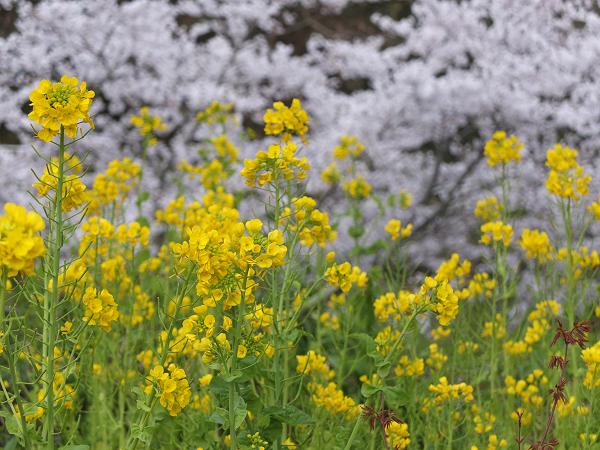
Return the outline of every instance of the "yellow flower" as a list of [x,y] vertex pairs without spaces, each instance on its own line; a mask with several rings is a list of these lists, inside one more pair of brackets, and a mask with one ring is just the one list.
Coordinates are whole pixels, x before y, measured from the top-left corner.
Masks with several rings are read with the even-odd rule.
[[[80,206],[86,202],[86,186],[81,180],[79,175],[83,169],[80,160],[74,155],[65,152],[64,159],[64,171],[62,187],[62,211],[67,212]],[[44,171],[37,181],[33,185],[40,197],[48,196],[50,191],[56,191],[58,185],[59,163],[58,158],[53,157],[50,162],[46,165]]]
[[84,307],[84,315],[83,320],[90,325],[95,325],[100,326],[103,330],[108,331],[112,328],[112,323],[119,318],[119,314],[118,309],[113,297],[105,288],[98,294],[95,288],[89,286],[85,291],[82,300]]
[[189,404],[191,396],[191,391],[187,380],[185,371],[174,364],[170,364],[166,372],[162,366],[156,366],[151,370],[147,380],[148,384],[145,390],[148,394],[155,388],[159,398],[160,404],[165,407],[171,416],[176,416]]
[[485,222],[491,222],[500,219],[503,209],[503,205],[499,203],[496,197],[491,196],[480,200],[477,203],[474,211],[474,215],[478,218]]
[[79,83],[78,78],[62,75],[60,82],[53,83],[48,80],[42,80],[37,87],[30,95],[30,105],[32,109],[28,117],[43,127],[37,134],[37,137],[45,141],[51,141],[63,126],[67,136],[74,139],[77,135],[78,125],[82,120],[93,127],[93,123],[89,116],[89,111],[94,95],[94,91],[88,91],[85,82]]
[[305,135],[308,131],[308,124],[309,120],[308,115],[302,108],[300,100],[294,98],[289,108],[281,101],[273,103],[273,109],[268,109],[265,113],[263,117],[265,124],[264,132],[268,135],[278,135],[282,134],[282,140],[289,143],[292,134],[296,134],[301,137],[304,142]]
[[330,380],[335,376],[335,372],[327,364],[325,356],[320,355],[312,351],[308,351],[306,355],[296,355],[297,365],[296,369],[297,373],[306,375],[318,380],[326,381]]
[[484,154],[488,157],[487,163],[493,167],[500,164],[505,165],[512,161],[516,161],[517,162],[521,160],[521,156],[520,152],[524,146],[514,134],[508,137],[506,131],[497,131],[492,135],[492,139],[486,142],[484,150]]
[[345,160],[349,156],[354,159],[360,156],[364,152],[365,148],[364,144],[361,143],[356,136],[349,136],[345,135],[340,137],[339,144],[333,150],[333,158],[340,160]]
[[157,142],[154,136],[157,131],[162,132],[167,128],[161,121],[160,116],[150,114],[147,106],[140,108],[139,115],[135,115],[130,119],[131,124],[137,128],[140,135],[147,140],[148,145],[153,145]]
[[363,199],[368,198],[371,192],[372,188],[362,175],[350,180],[344,183],[343,188],[348,193],[351,198],[359,199]]
[[392,240],[396,240],[400,237],[404,239],[408,237],[412,234],[413,225],[409,224],[405,227],[401,227],[401,221],[397,219],[390,219],[386,225],[384,230],[390,235]]
[[544,232],[536,230],[524,229],[520,241],[520,245],[526,253],[528,259],[538,259],[542,264],[552,258],[553,249],[548,235]]
[[210,125],[217,123],[224,123],[233,118],[233,104],[229,103],[221,103],[217,101],[212,101],[206,109],[197,113],[196,118],[197,121],[206,123]]
[[29,274],[33,272],[35,259],[45,254],[44,239],[37,234],[46,227],[42,217],[32,211],[27,211],[24,207],[11,203],[5,203],[4,208],[5,215],[0,215],[0,271],[6,270],[8,276],[12,277],[19,273]]
[[510,244],[513,234],[512,226],[501,221],[494,222],[488,222],[480,226],[481,227],[482,236],[479,242],[485,245],[491,245],[496,242],[500,242],[506,247]]
[[551,169],[546,182],[546,187],[549,192],[554,195],[561,198],[570,199],[576,202],[589,193],[588,186],[592,179],[589,175],[585,174],[583,167],[578,164],[576,159],[578,154],[577,150],[568,147],[557,144],[552,148],[547,151],[546,165]]
[[365,287],[368,281],[368,277],[366,273],[361,271],[360,267],[356,266],[352,266],[349,262],[345,262],[339,265],[335,263],[326,269],[325,276],[326,281],[331,285],[335,287],[338,287],[345,293],[349,292],[351,288],[355,283],[357,287],[361,288]]
[[407,423],[400,423],[392,421],[387,428],[387,434],[391,448],[395,449],[402,450],[407,448],[411,442]]

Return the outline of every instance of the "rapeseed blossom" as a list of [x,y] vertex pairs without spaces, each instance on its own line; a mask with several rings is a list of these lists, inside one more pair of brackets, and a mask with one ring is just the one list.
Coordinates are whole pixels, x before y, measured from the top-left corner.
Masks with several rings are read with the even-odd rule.
[[63,126],[66,135],[71,138],[76,138],[79,123],[84,122],[93,127],[93,123],[89,115],[89,111],[94,95],[94,91],[87,90],[86,82],[79,83],[78,78],[62,75],[60,82],[53,82],[43,79],[29,97],[32,110],[27,117],[43,127],[37,133],[37,137],[45,141],[51,141]]
[[35,212],[28,211],[22,206],[7,202],[4,206],[4,214],[0,216],[0,272],[5,271],[7,276],[11,277],[21,273],[29,275],[33,273],[35,260],[44,255],[46,250],[43,238],[38,233],[45,229],[44,219]]

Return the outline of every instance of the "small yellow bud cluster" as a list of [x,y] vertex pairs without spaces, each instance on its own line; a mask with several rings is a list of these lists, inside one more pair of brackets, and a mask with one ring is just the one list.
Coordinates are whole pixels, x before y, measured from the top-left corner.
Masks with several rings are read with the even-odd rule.
[[484,222],[490,222],[495,221],[501,218],[502,212],[504,207],[498,200],[496,197],[491,196],[480,200],[477,203],[474,212],[475,217],[476,217]]

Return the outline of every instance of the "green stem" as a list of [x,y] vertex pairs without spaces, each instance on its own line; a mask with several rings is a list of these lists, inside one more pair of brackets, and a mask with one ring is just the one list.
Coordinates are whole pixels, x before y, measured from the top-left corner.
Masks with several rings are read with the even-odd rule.
[[[46,407],[43,434],[48,450],[54,450],[54,394],[53,390],[54,372],[54,349],[56,338],[56,310],[59,293],[58,289],[60,264],[60,256],[63,243],[63,220],[62,211],[64,172],[65,138],[64,128],[61,124],[57,173],[57,183],[50,220],[49,249],[45,270],[46,289],[44,297],[43,314],[44,318],[43,325],[44,383],[46,391]],[[49,293],[47,287],[47,282],[50,274],[53,287]]]

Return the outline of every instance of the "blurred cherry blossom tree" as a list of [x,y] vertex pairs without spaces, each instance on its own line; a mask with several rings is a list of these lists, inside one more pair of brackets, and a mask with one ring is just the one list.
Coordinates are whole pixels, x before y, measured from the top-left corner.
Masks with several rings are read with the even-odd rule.
[[[163,117],[169,128],[150,152],[145,177],[148,189],[161,189],[167,202],[177,164],[182,158],[192,159],[204,131],[194,120],[195,113],[215,99],[234,103],[244,127],[257,131],[259,140],[241,145],[248,156],[261,147],[261,112],[276,99],[300,98],[311,115],[310,144],[306,150],[317,172],[331,161],[331,150],[341,134],[355,134],[368,146],[363,169],[381,197],[405,189],[413,193],[414,205],[408,212],[389,211],[389,215],[413,221],[420,255],[431,259],[457,249],[467,256],[475,256],[478,234],[472,211],[476,200],[497,190],[494,175],[481,156],[484,141],[498,128],[517,134],[528,147],[513,190],[513,203],[525,212],[523,224],[531,225],[545,212],[544,165],[545,149],[555,141],[577,146],[591,174],[598,173],[597,150],[600,146],[600,7],[597,1],[433,0],[402,1],[302,0],[100,1],[0,1],[0,157],[3,201],[23,195],[32,177],[25,172],[33,159],[31,131],[27,118],[29,90],[42,78],[57,78],[64,72],[86,80],[97,96],[94,106],[96,129],[78,150],[89,153],[88,164],[102,170],[109,160],[124,155],[141,155],[139,140],[128,120],[144,104]],[[314,173],[310,185],[313,194],[335,210],[335,193],[326,190]],[[384,222],[372,223],[371,237],[381,233]],[[364,206],[368,215],[376,212],[375,202]]]

